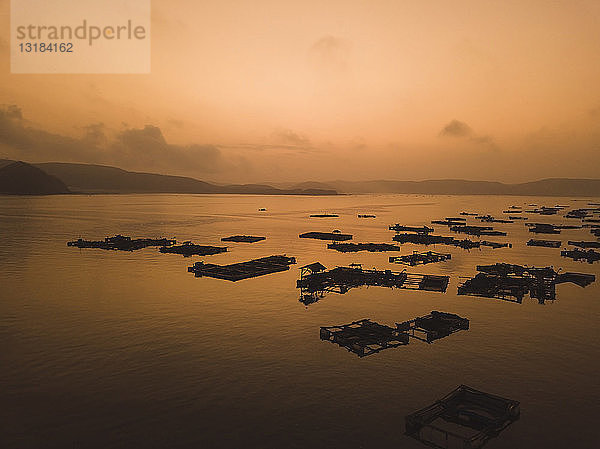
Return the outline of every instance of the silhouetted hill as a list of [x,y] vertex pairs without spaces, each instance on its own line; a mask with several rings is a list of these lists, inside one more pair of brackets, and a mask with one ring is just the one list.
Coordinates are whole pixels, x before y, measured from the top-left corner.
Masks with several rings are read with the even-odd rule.
[[48,174],[39,168],[21,161],[5,163],[0,168],[0,194],[33,195],[61,194],[70,193],[66,185],[60,180],[54,176]]
[[564,196],[600,196],[600,179],[579,179],[557,178],[553,178],[532,182],[517,184],[511,186],[521,195],[541,195]]
[[455,180],[451,179],[442,180],[404,181],[377,180],[371,181],[346,181],[340,180],[322,183],[306,182],[294,185],[293,188],[317,185],[322,188],[334,189],[341,193],[388,193],[421,194],[472,195],[512,195],[535,196],[600,196],[600,179],[580,179],[554,178],[524,183],[508,184],[498,182],[484,181]]
[[217,193],[260,194],[285,195],[295,194],[304,195],[336,195],[335,190],[301,189],[280,189],[267,185],[254,184],[236,185],[216,185],[188,177],[165,175],[148,173],[132,172],[114,167],[88,164],[60,163],[40,163],[35,165],[62,180],[73,191],[91,193],[189,193],[194,194]]
[[[71,191],[89,193],[198,193],[292,195],[333,195],[339,193],[394,193],[419,194],[476,195],[571,196],[600,196],[600,179],[581,179],[555,178],[515,184],[487,181],[475,181],[451,179],[416,181],[395,181],[391,180],[314,182],[310,181],[294,184],[280,184],[279,188],[264,184],[218,185],[188,177],[126,171],[115,167],[88,164],[62,163],[23,164],[36,167],[63,182]],[[13,161],[0,159],[0,168],[12,165]]]
[[72,191],[92,193],[102,192],[111,193],[218,193],[218,187],[208,183],[191,178],[147,173],[131,172],[114,167],[88,164],[60,163],[40,163],[35,165],[62,180]]

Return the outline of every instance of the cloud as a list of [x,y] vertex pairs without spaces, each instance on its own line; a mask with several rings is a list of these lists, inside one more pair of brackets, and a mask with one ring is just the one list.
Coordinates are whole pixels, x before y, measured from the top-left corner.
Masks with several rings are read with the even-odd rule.
[[470,126],[463,122],[454,119],[446,125],[444,127],[439,134],[441,137],[445,137],[464,138],[469,137],[473,135],[473,131]]
[[51,161],[77,162],[113,165],[132,170],[145,170],[154,169],[164,172],[186,173],[190,175],[220,172],[230,167],[219,148],[213,145],[177,145],[168,143],[159,127],[148,125],[143,128],[126,128],[116,133],[109,130],[100,122],[83,127],[81,137],[72,137],[54,133],[28,126],[19,107],[14,105],[0,107],[0,148],[4,157],[34,162]]
[[289,129],[278,129],[273,132],[273,136],[275,140],[281,143],[294,146],[307,147],[311,146],[310,140],[305,136],[297,133]]
[[344,72],[348,69],[350,60],[350,43],[343,39],[329,35],[325,35],[319,39],[310,46],[308,54],[310,64],[316,69],[322,72],[333,74]]
[[499,148],[492,137],[488,135],[477,135],[469,125],[464,122],[454,119],[443,127],[438,136],[446,138],[460,139],[483,147],[489,150],[495,151],[499,151]]

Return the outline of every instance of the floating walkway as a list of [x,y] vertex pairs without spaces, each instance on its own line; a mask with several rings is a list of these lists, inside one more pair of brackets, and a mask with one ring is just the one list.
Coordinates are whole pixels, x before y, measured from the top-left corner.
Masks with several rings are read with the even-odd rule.
[[406,434],[429,446],[440,449],[458,448],[471,449],[481,448],[487,441],[497,436],[506,428],[520,418],[520,402],[487,393],[462,385],[443,398],[424,408],[405,417],[405,424]]
[[400,256],[395,256],[389,257],[389,263],[403,264],[411,266],[422,265],[441,262],[451,259],[451,254],[438,253],[430,251],[420,253],[414,250],[413,254]]
[[194,273],[196,277],[210,277],[232,281],[236,281],[265,275],[278,272],[289,270],[289,265],[297,263],[294,257],[288,257],[284,255],[275,255],[271,256],[252,260],[246,262],[236,263],[228,265],[207,264],[202,262],[198,262],[188,268],[188,272]]

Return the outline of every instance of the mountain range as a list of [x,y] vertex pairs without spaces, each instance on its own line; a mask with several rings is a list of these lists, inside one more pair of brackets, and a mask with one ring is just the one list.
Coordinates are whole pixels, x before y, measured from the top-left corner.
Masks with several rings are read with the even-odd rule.
[[529,182],[512,184],[492,181],[477,181],[450,179],[415,181],[376,180],[368,181],[356,181],[340,180],[324,182],[307,182],[270,185],[264,184],[235,184],[221,185],[207,182],[188,177],[127,171],[116,167],[87,164],[52,162],[31,164],[0,159],[0,193],[18,194],[93,193],[171,193],[194,194],[256,194],[279,195],[335,195],[339,193],[351,194],[386,193],[452,195],[511,195],[534,196],[600,196],[600,179],[552,178]]

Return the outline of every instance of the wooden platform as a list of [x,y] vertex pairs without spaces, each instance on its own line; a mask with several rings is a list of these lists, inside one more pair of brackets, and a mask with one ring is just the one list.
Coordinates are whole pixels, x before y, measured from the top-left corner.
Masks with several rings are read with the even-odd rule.
[[193,244],[190,242],[185,242],[184,244],[180,245],[164,247],[159,248],[160,253],[167,253],[183,255],[185,257],[189,257],[193,255],[202,255],[200,256],[212,255],[227,252],[227,247],[220,247],[200,245]]
[[258,242],[266,239],[266,237],[260,236],[237,235],[236,235],[233,236],[221,238],[221,241],[229,242],[252,243]]
[[202,262],[196,262],[193,266],[188,267],[188,271],[194,273],[196,277],[200,277],[204,276],[232,281],[236,281],[266,275],[272,273],[289,270],[289,265],[297,263],[295,258],[282,255],[271,256],[252,260],[246,262],[236,263],[228,265],[207,264]]
[[458,315],[450,313],[433,311],[428,315],[400,323],[396,323],[396,328],[400,331],[414,338],[430,343],[436,340],[443,338],[461,330],[469,330],[469,320]]
[[499,433],[520,417],[520,402],[487,393],[462,385],[445,397],[424,408],[405,417],[405,423],[406,435],[410,436],[429,446],[440,449],[458,448],[469,449],[481,448],[491,438],[497,437]]
[[67,246],[82,248],[93,248],[107,250],[134,251],[152,246],[169,246],[173,245],[177,242],[173,239],[159,238],[137,238],[135,239],[128,236],[124,236],[119,234],[112,237],[107,237],[103,240],[99,241],[89,241],[81,238],[74,241],[67,242]]
[[345,243],[335,242],[327,245],[327,249],[333,249],[340,252],[357,252],[361,251],[376,252],[395,251],[399,251],[402,249],[397,245],[390,244],[384,243]]
[[568,241],[568,244],[574,246],[581,248],[587,249],[588,248],[600,248],[600,241]]
[[[328,271],[322,264],[311,264],[301,269],[301,277],[297,282],[297,287],[302,292],[300,301],[307,305],[315,302],[327,292],[331,293],[346,294],[350,289],[365,286],[375,286],[393,288],[439,292],[446,292],[449,280],[449,276],[444,276],[409,273],[405,271],[399,272],[394,272],[390,270],[363,269],[360,265],[356,265],[345,267],[337,267]],[[310,266],[318,266],[318,271],[311,270]]]
[[556,285],[565,282],[571,282],[584,287],[595,280],[595,276],[571,272],[569,277],[562,277],[551,267],[530,267],[511,264],[499,263],[492,265],[477,265],[478,274],[474,277],[467,280],[462,284],[458,286],[458,295],[467,295],[494,298],[521,303],[526,293],[541,304],[548,300],[556,300]]
[[570,258],[576,261],[582,260],[587,262],[591,264],[595,262],[600,261],[600,252],[597,252],[591,249],[588,250],[575,249],[571,250],[565,250],[561,251],[561,256],[564,257]]
[[425,245],[436,244],[442,244],[453,245],[454,237],[448,237],[426,233],[403,233],[401,234],[397,234],[392,237],[392,240],[396,241],[402,244],[406,243],[421,244]]
[[322,240],[339,241],[343,241],[350,240],[354,237],[352,235],[333,232],[308,232],[299,235],[299,238],[305,238]]
[[531,239],[527,242],[527,246],[547,247],[550,248],[558,248],[562,245],[562,241],[552,240],[543,240]]
[[394,348],[409,344],[409,338],[408,334],[400,332],[395,328],[379,324],[368,319],[364,319],[347,324],[336,326],[320,327],[320,336],[321,340],[329,341],[347,349],[360,357],[364,357],[381,351],[387,349]]
[[446,261],[451,259],[451,254],[438,253],[430,251],[420,253],[416,251],[412,253],[414,254],[399,256],[392,256],[388,258],[390,263],[402,264],[412,266],[421,265]]
[[428,234],[432,233],[435,229],[425,226],[418,227],[416,226],[407,226],[398,224],[394,224],[394,225],[389,226],[389,230],[392,230],[398,232],[412,232],[420,234]]
[[468,235],[481,236],[506,236],[507,234],[506,232],[493,230],[493,227],[481,226],[451,226],[450,230],[457,233],[463,233]]

